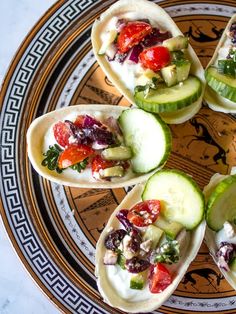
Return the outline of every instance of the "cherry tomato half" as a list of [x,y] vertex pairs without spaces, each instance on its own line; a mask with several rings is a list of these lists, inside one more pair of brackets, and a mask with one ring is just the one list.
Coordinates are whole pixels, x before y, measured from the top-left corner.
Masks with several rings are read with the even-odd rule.
[[153,70],[155,72],[159,71],[161,69],[170,63],[171,57],[169,50],[166,47],[162,46],[156,46],[144,50],[144,51],[140,53],[139,57],[139,61],[140,61],[143,67]]
[[93,177],[96,179],[100,178],[99,172],[102,168],[103,169],[109,168],[115,166],[116,162],[114,161],[109,161],[105,160],[99,155],[98,155],[94,157],[91,164],[92,172]]
[[148,276],[149,282],[149,288],[151,293],[159,293],[166,289],[171,283],[172,281],[170,274],[168,270],[163,264],[159,263],[156,264],[151,266],[149,270],[149,278]]
[[130,222],[136,226],[141,227],[147,226],[155,222],[159,215],[161,206],[159,200],[146,200],[148,201],[144,201],[137,204],[129,210],[127,217]]
[[88,146],[81,144],[77,144],[79,145],[72,145],[65,149],[60,155],[58,161],[58,166],[61,170],[62,169],[69,167],[82,161],[86,158],[90,156],[94,153],[94,150]]
[[53,130],[54,136],[58,144],[62,146],[63,147],[65,147],[69,145],[69,139],[72,134],[72,132],[67,124],[63,122],[60,121],[53,126]]
[[141,22],[131,22],[127,24],[127,25],[123,27],[118,37],[117,41],[118,49],[121,53],[125,53],[126,52],[134,46],[138,44],[145,36],[151,33],[152,29],[151,25],[147,23],[143,22],[139,21]]

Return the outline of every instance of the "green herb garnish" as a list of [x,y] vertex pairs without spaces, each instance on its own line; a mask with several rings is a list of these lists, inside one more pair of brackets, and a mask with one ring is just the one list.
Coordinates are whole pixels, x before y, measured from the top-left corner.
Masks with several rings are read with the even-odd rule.
[[170,264],[175,263],[179,261],[180,254],[179,247],[179,242],[175,240],[171,240],[173,241],[168,241],[162,244],[156,251],[154,257],[154,262],[156,263],[158,262]]
[[58,174],[59,173],[62,173],[63,170],[58,167],[58,160],[59,156],[62,151],[62,149],[56,144],[52,145],[54,146],[49,146],[49,148],[46,153],[44,153],[42,154],[47,157],[44,159],[43,160],[41,164],[43,165],[41,166],[45,166],[50,170],[56,170]]
[[157,88],[158,83],[159,81],[157,77],[153,77],[151,81],[152,82],[150,82],[145,85],[137,85],[135,88],[135,93],[138,92],[143,92],[144,96],[144,98],[146,98],[152,90],[156,90]]
[[87,158],[82,161],[74,165],[70,166],[71,169],[75,170],[80,173],[82,171],[85,169],[88,163],[88,158]]
[[[42,154],[47,158],[43,159],[43,160],[41,164],[46,167],[50,170],[56,170],[57,173],[62,173],[64,169],[59,168],[58,165],[58,161],[60,153],[63,151],[57,144],[52,145],[54,146],[49,146],[49,149],[44,153]],[[70,166],[70,168],[80,173],[82,171],[85,169],[88,163],[88,158],[87,158],[82,161],[74,165]]]

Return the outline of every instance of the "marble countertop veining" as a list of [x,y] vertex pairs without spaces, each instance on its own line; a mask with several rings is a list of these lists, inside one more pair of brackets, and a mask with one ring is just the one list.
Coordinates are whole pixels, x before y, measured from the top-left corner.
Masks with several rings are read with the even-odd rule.
[[[17,314],[21,313],[28,314],[56,314],[61,312],[56,307],[44,294],[35,283],[27,272],[14,250],[9,240],[3,225],[1,217],[0,219],[0,259],[1,263],[0,272],[0,314]],[[0,0],[0,38],[1,42],[0,49],[0,86],[2,82],[8,67],[17,49],[27,34],[32,28],[37,21],[43,14],[56,0]]]

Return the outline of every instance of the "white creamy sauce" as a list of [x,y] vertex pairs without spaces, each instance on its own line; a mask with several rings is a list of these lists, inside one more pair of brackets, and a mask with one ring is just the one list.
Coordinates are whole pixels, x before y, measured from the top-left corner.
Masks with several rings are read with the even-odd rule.
[[[61,179],[70,181],[71,179],[76,180],[80,179],[79,180],[93,183],[99,181],[95,179],[94,179],[92,175],[91,167],[88,167],[80,173],[70,168],[63,170],[63,173],[57,175],[61,178]],[[64,120],[75,121],[77,116],[80,115],[85,115],[87,114],[92,116],[96,119],[102,122],[111,115],[105,114],[99,111],[91,113],[81,111],[80,113],[76,112],[73,112],[67,115],[62,119]],[[42,149],[44,153],[45,152],[50,148],[48,147],[57,144],[60,146],[56,141],[54,137],[53,128],[53,124],[48,130],[45,135]],[[130,167],[126,170],[124,177],[123,175],[122,180],[127,180],[132,178],[136,176],[132,170],[130,165]],[[116,182],[121,180],[121,178],[116,177],[111,179],[111,182]],[[118,118],[118,116],[117,116],[113,118]],[[100,180],[101,182],[106,180]],[[59,119],[58,122],[60,121]]]
[[[142,290],[137,290],[129,288],[130,286],[130,280],[133,275],[126,270],[123,270],[120,266],[116,265],[107,265],[106,268],[107,276],[110,284],[120,297],[131,302],[145,301],[151,298],[154,294],[150,292],[148,284],[148,280]],[[165,264],[165,267],[170,271],[171,275],[177,274],[179,268],[183,265],[188,248],[190,239],[190,234],[191,233],[187,232],[185,238],[181,239],[180,248],[180,258],[179,262],[169,265]],[[167,240],[161,239],[159,246]],[[157,295],[158,298],[158,294]]]
[[216,240],[217,247],[219,247],[221,242],[226,242],[236,244],[236,236],[235,227],[229,223],[227,222],[226,222],[221,230],[216,233],[215,242]]

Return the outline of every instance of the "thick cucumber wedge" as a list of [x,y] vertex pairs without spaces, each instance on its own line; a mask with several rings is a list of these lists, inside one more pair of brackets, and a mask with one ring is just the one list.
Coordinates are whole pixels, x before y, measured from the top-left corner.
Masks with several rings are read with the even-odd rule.
[[236,175],[233,175],[226,178],[216,185],[209,198],[207,203],[206,212],[206,221],[208,225],[212,230],[217,231],[222,228],[225,221],[233,221],[236,217]]
[[169,127],[157,116],[137,108],[133,109],[128,109],[122,112],[118,121],[124,136],[125,144],[131,148],[133,154],[131,160],[133,171],[137,173],[146,173],[164,164],[170,154],[171,146],[171,133]]
[[161,170],[150,177],[147,182],[142,196],[142,200],[157,199],[161,201],[161,213],[167,220],[178,222],[184,226],[188,230],[194,229],[202,221],[204,214],[204,197],[200,189],[192,178],[180,171],[176,170]]
[[171,87],[167,87],[166,85],[160,85],[157,89],[150,92],[146,98],[143,91],[136,92],[134,96],[136,105],[145,110],[151,112],[161,113],[162,112],[170,112],[189,106],[199,98],[202,92],[202,87],[201,82],[198,78],[193,76],[189,76],[185,81]]
[[230,100],[234,102],[236,102],[236,79],[230,76],[229,76],[219,73],[215,67],[211,66],[205,72],[205,77],[208,85],[221,96]]

